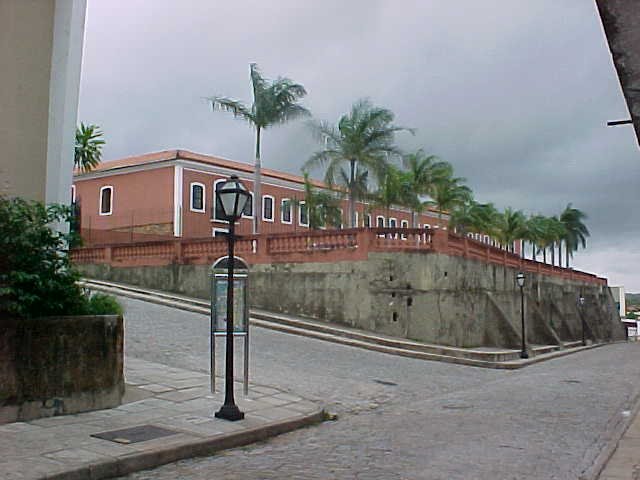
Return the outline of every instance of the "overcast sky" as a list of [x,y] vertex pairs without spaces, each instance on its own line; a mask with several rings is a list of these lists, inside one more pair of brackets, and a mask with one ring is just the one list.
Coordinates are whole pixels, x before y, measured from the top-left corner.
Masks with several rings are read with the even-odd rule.
[[[629,116],[593,0],[460,0],[454,3],[443,0],[321,0],[220,1],[210,0],[89,0],[78,119],[102,126],[106,141],[104,160],[167,149],[180,148],[252,163],[255,134],[246,124],[223,112],[212,113],[203,97],[222,94],[250,102],[249,62],[257,62],[266,77],[286,76],[304,85],[309,93],[303,102],[317,118],[334,122],[362,96],[395,112],[397,123],[418,129],[415,136],[400,134],[396,142],[408,151],[421,147],[453,164],[458,175],[466,177],[478,200],[547,215],[559,214],[569,202],[589,215],[588,226],[592,234],[587,249],[575,255],[575,267],[609,277],[610,285],[624,284],[628,292],[640,292],[640,253],[636,246],[640,237],[640,153],[631,126],[605,128],[605,121]],[[263,166],[296,173],[317,146],[302,122],[267,130],[263,138]]]

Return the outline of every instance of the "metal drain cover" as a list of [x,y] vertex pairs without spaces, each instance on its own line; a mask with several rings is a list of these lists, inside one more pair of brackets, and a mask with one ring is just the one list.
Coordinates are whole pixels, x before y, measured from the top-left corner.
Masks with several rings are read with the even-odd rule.
[[151,425],[144,425],[135,427],[94,434],[90,435],[93,437],[123,444],[128,444],[142,442],[176,434],[179,432]]

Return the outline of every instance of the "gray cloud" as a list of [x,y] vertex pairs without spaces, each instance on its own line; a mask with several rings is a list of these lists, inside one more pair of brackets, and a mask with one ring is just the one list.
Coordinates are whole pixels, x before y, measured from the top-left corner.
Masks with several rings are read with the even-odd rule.
[[[267,76],[285,75],[305,85],[309,93],[304,102],[318,118],[334,121],[358,98],[365,96],[395,112],[399,124],[418,128],[416,136],[400,135],[397,142],[405,149],[423,148],[453,163],[459,175],[465,176],[479,199],[532,212],[556,214],[569,202],[588,212],[592,238],[588,250],[576,255],[576,266],[603,275],[633,291],[640,291],[640,278],[628,260],[637,258],[635,240],[640,234],[639,192],[640,158],[631,127],[604,128],[606,120],[628,117],[594,3],[581,0],[553,1],[506,0],[446,2],[390,1],[237,1],[233,2],[134,0],[89,1],[80,102],[80,120],[101,124],[107,140],[106,159],[168,148],[183,148],[250,162],[253,156],[253,133],[248,126],[226,114],[211,111],[202,97],[219,93],[250,101],[248,63],[257,61]],[[301,123],[269,129],[264,138],[263,163],[267,166],[297,173],[316,146]]]

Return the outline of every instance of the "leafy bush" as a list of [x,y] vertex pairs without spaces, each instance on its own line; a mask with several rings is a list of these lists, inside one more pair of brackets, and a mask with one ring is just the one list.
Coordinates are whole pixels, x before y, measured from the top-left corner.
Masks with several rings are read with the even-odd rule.
[[123,311],[121,306],[113,296],[100,293],[96,293],[88,297],[87,305],[88,309],[87,313],[93,315],[102,315],[117,314],[121,315]]
[[[67,253],[69,235],[63,234],[49,227],[69,220],[70,210],[67,206],[55,205],[46,206],[39,202],[28,201],[18,198],[10,199],[0,196],[0,315],[9,315],[21,318],[61,315],[73,315],[92,314],[90,298],[85,295],[77,284],[79,273],[71,266]],[[97,300],[98,305],[106,305],[105,300]]]

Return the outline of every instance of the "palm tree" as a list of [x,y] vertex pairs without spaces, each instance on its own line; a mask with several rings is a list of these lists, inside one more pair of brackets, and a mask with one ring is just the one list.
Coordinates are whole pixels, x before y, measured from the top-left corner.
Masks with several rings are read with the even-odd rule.
[[590,234],[586,226],[583,222],[587,217],[586,213],[574,208],[570,202],[560,216],[559,220],[564,227],[565,233],[563,238],[565,245],[566,268],[569,268],[570,257],[574,254],[572,253],[578,250],[580,243],[584,249],[586,246],[586,239]]
[[403,188],[402,182],[404,173],[392,164],[387,166],[380,179],[377,191],[373,195],[375,204],[386,210],[388,217],[390,208],[394,205],[406,203],[406,192]]
[[[532,260],[536,261],[537,259],[538,248],[544,236],[544,232],[546,227],[546,217],[539,215],[532,215],[526,221],[526,230],[523,239],[529,242],[532,247]],[[523,259],[524,257],[524,250],[523,252]]]
[[435,184],[442,178],[446,176],[448,169],[448,164],[439,160],[437,156],[431,155],[427,156],[421,148],[414,153],[403,156],[403,165],[407,171],[403,174],[402,183],[404,191],[405,203],[411,210],[412,228],[416,228],[417,213],[421,213],[425,206],[421,197],[429,194]]
[[462,184],[467,180],[460,177],[453,177],[453,168],[449,166],[447,174],[440,177],[433,185],[429,194],[433,200],[430,203],[436,206],[438,210],[438,217],[441,221],[443,211],[450,211],[468,202],[472,199],[472,192],[470,188]]
[[340,168],[336,184],[341,187],[341,192],[349,192],[349,185],[354,194],[354,197],[362,201],[367,201],[371,196],[369,189],[369,172],[357,166],[353,182],[350,181],[350,174],[342,168]]
[[74,167],[85,173],[91,171],[101,162],[102,150],[105,141],[101,138],[103,134],[97,125],[85,125],[81,122],[80,127],[76,127],[75,142]]
[[540,236],[538,239],[538,251],[542,251],[543,255],[543,260],[546,264],[546,252],[547,248],[550,248],[551,254],[551,264],[555,265],[555,253],[554,246],[564,234],[564,227],[557,217],[542,217]]
[[316,137],[324,143],[324,149],[314,153],[305,164],[304,170],[326,165],[325,180],[329,185],[335,184],[337,175],[342,167],[346,165],[350,168],[347,186],[349,211],[348,213],[350,227],[355,227],[355,203],[357,199],[356,182],[356,172],[369,171],[376,180],[381,179],[387,166],[389,155],[400,155],[399,149],[393,144],[395,132],[408,129],[393,125],[394,115],[389,109],[373,106],[369,100],[364,99],[356,102],[349,113],[342,116],[335,127],[326,122],[312,122],[311,127]]
[[495,230],[496,223],[496,219],[499,214],[492,203],[487,203],[481,204],[470,198],[470,200],[454,208],[450,216],[450,227],[455,228],[457,232],[464,234],[468,232],[482,233],[492,235]]
[[[256,131],[254,186],[254,194],[259,207],[261,203],[261,149],[260,144],[262,131],[275,125],[283,124],[294,119],[310,115],[309,111],[297,103],[299,99],[305,96],[307,92],[303,86],[295,83],[289,79],[280,77],[271,82],[263,77],[255,63],[250,63],[250,75],[253,91],[253,104],[249,107],[239,101],[230,98],[217,96],[208,97],[212,110],[218,109],[230,112],[235,116],[248,122]],[[253,234],[258,233],[258,215],[254,215]]]
[[514,251],[513,245],[515,241],[523,238],[526,234],[526,218],[521,210],[514,210],[509,207],[496,217],[496,221],[494,235],[501,244],[506,247],[507,251]]
[[[308,215],[308,222],[311,229],[318,229],[327,225],[333,226],[337,228],[342,224],[342,213],[340,207],[340,199],[330,192],[321,190],[317,192],[312,185],[308,173],[304,173],[304,200]],[[298,202],[300,209],[300,202]]]

